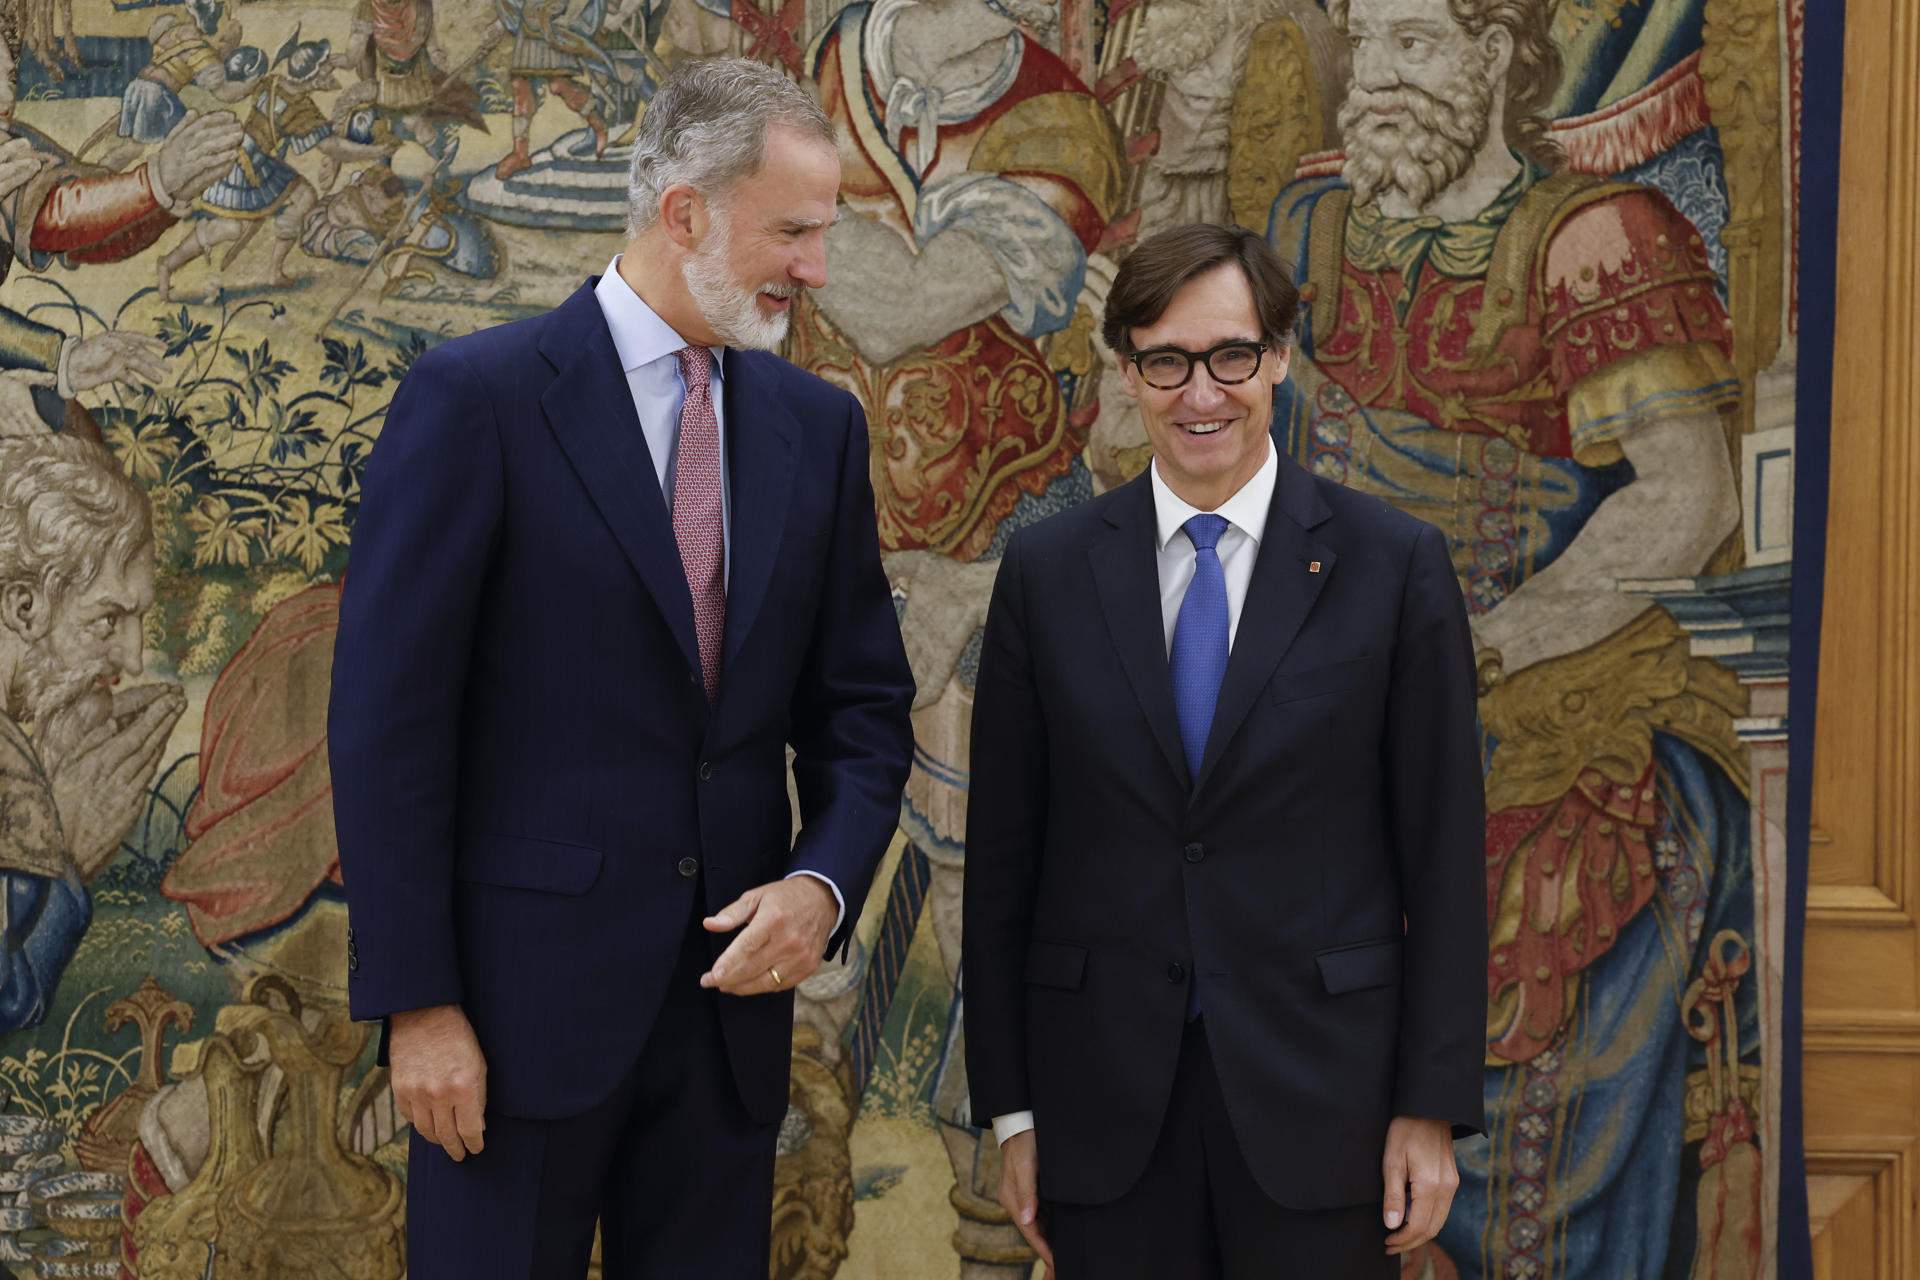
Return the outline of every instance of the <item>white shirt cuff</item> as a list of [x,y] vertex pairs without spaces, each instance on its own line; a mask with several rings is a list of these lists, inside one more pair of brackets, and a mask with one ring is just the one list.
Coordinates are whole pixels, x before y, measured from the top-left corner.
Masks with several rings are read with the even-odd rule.
[[1012,1137],[1035,1128],[1034,1111],[1026,1110],[994,1117],[992,1123],[997,1145],[1002,1145]]
[[69,335],[63,340],[56,363],[55,380],[56,394],[63,400],[73,399],[77,393],[71,383],[69,375],[69,360],[80,338]]
[[167,190],[162,182],[158,165],[151,160],[146,163],[146,173],[150,189],[159,208],[178,219],[184,217],[192,211],[192,201],[176,202],[173,193]]
[[801,870],[790,873],[786,878],[790,879],[800,875],[814,878],[825,884],[833,895],[838,908],[836,921],[830,937],[838,933],[845,918],[846,912],[844,896],[833,880],[825,875],[811,870]]

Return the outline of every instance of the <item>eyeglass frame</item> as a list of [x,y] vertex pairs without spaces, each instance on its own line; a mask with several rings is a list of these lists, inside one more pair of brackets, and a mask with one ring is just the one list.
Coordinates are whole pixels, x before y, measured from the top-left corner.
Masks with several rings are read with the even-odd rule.
[[[1257,376],[1264,360],[1264,354],[1276,345],[1266,340],[1233,339],[1216,345],[1203,351],[1196,352],[1171,344],[1167,344],[1129,352],[1127,358],[1146,385],[1157,390],[1181,390],[1191,381],[1195,364],[1205,364],[1210,377],[1218,384],[1224,386],[1239,385]],[[1144,357],[1175,352],[1187,360],[1186,372],[1180,380],[1170,386],[1161,386],[1148,380],[1140,362]],[[1212,368],[1211,357],[1227,348],[1252,347],[1257,352],[1254,367],[1245,377],[1237,379],[1223,379]]]

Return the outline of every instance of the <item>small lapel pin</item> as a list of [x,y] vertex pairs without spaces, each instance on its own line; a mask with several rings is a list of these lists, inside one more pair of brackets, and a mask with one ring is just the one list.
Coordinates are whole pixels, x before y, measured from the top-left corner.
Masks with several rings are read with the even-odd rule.
[[1310,562],[1308,568],[1309,572],[1317,574],[1321,571],[1321,561],[1315,560]]

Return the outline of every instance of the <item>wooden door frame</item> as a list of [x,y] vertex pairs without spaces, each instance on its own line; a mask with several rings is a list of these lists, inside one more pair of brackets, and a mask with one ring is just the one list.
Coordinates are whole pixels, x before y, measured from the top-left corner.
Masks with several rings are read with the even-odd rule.
[[[1920,393],[1916,367],[1920,291],[1915,258],[1920,229],[1920,0],[1848,0],[1845,37],[1830,481],[1818,702],[1815,725],[1804,995],[1803,1100],[1816,1275],[1841,1280],[1913,1277],[1920,1265],[1915,1202],[1920,1186],[1920,937],[1915,896],[1920,887]],[[1807,84],[1807,100],[1831,102],[1835,86]]]

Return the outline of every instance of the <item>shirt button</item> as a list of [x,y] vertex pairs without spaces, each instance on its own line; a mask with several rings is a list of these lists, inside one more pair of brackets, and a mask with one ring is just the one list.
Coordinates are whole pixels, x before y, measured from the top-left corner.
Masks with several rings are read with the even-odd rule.
[[1177,984],[1184,981],[1186,974],[1184,966],[1178,960],[1169,964],[1166,971],[1169,982]]
[[1204,845],[1196,842],[1185,845],[1183,851],[1184,859],[1190,863],[1198,863],[1204,859],[1205,855]]
[[711,762],[702,760],[698,766],[697,775],[700,781],[704,782],[711,779],[713,772]]
[[696,875],[698,868],[698,861],[692,857],[684,857],[677,863],[677,871],[684,877],[691,878]]

